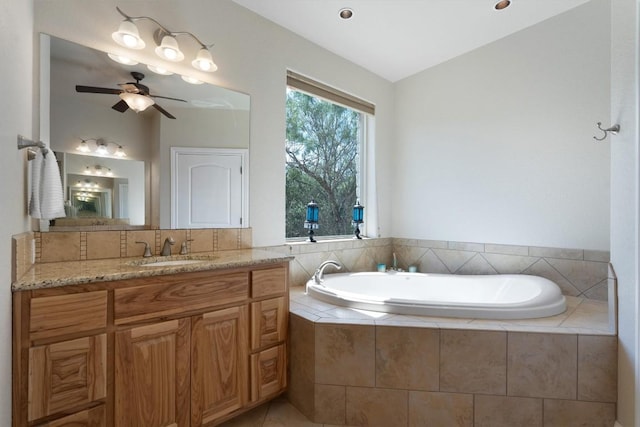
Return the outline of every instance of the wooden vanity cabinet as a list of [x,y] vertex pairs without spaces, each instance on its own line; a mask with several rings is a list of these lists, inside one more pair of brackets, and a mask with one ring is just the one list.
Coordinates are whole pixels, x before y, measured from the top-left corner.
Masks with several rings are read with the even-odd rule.
[[13,426],[86,427],[118,426],[175,427],[216,425],[282,393],[286,387],[286,341],[288,306],[288,262],[250,268],[208,271],[18,292],[14,293],[14,343]]

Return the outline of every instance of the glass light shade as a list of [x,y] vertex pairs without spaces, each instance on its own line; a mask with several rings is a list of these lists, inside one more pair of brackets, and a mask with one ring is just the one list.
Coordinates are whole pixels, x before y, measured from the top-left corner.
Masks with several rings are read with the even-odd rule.
[[218,67],[213,61],[211,53],[205,48],[201,48],[198,52],[196,58],[192,62],[192,66],[197,69],[202,71],[209,72],[215,72]]
[[128,57],[111,53],[106,54],[114,61],[125,65],[136,65],[139,63],[138,62]]
[[108,154],[108,152],[106,144],[98,144],[97,148],[96,149],[96,154],[100,155],[104,155]]
[[118,146],[118,148],[114,154],[115,156],[120,157],[126,157],[126,153],[124,151],[122,146]]
[[174,73],[162,67],[151,65],[147,65],[147,68],[151,71],[157,74],[163,75],[167,75],[166,76],[174,74]]
[[202,81],[197,79],[190,76],[181,75],[181,77],[184,81],[188,83],[197,85],[205,83]]
[[310,223],[316,223],[318,222],[319,214],[319,208],[317,204],[312,200],[307,206],[306,213],[306,221]]
[[129,107],[137,113],[145,110],[156,102],[150,97],[138,94],[126,92],[119,93],[119,97],[125,101]]
[[363,221],[363,216],[364,206],[360,205],[360,201],[357,201],[355,205],[353,207],[353,214],[352,219],[354,223],[362,223]]
[[182,61],[184,59],[184,55],[179,48],[177,41],[174,37],[169,35],[165,35],[162,39],[160,46],[156,47],[155,52],[158,56],[169,61],[176,62]]
[[138,28],[131,20],[127,19],[122,21],[117,32],[112,33],[112,37],[114,41],[120,45],[128,48],[135,49],[143,49],[146,45],[144,41],[140,38]]
[[90,149],[86,141],[82,140],[76,149],[77,150],[81,152],[86,153],[90,152]]

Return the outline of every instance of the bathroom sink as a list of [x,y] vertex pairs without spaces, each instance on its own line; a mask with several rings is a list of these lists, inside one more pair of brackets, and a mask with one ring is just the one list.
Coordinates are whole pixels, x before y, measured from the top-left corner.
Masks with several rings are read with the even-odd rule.
[[158,261],[141,264],[141,266],[146,267],[150,267],[173,266],[178,266],[192,264],[207,262],[207,259],[185,259],[181,260],[174,260]]

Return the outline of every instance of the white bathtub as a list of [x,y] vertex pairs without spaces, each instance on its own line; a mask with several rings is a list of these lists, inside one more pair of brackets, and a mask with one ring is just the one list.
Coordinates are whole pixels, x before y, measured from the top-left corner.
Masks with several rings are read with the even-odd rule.
[[390,272],[367,272],[361,273],[327,274],[319,286],[312,279],[307,282],[306,289],[308,294],[323,301],[342,306],[389,313],[450,317],[497,319],[520,319],[552,316],[566,311],[565,299],[557,285],[551,281],[541,277],[525,275],[457,275]]

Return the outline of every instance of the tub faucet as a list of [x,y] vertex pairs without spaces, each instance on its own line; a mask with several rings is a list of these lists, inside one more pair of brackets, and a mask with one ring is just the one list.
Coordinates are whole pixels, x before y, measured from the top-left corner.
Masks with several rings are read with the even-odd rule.
[[396,253],[394,252],[392,253],[393,257],[393,261],[392,266],[390,269],[390,271],[394,271],[399,272],[404,271],[400,268],[398,268]]
[[175,244],[175,240],[171,237],[167,237],[164,242],[163,247],[161,252],[161,256],[170,256],[171,254],[171,246]]
[[330,265],[334,267],[338,270],[339,270],[343,267],[336,261],[330,260],[324,261],[326,262],[321,263],[317,270],[315,272],[312,278],[316,284],[320,285],[322,284],[324,269],[328,266]]

